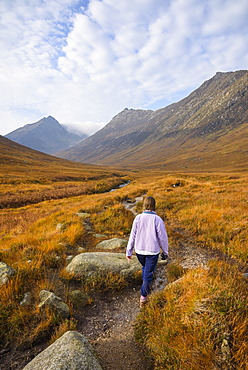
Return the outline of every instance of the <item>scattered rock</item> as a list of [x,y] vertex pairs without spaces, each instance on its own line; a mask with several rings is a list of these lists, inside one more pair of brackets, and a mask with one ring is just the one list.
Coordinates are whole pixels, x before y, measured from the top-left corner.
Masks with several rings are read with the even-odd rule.
[[92,228],[90,224],[84,223],[84,227],[86,231],[91,232],[92,232]]
[[108,237],[107,236],[103,234],[93,234],[94,237],[99,239],[104,238]]
[[43,351],[38,355],[30,362],[25,366],[23,370],[83,370],[103,370],[98,360],[95,355],[93,348],[86,338],[81,334],[75,331],[68,331],[61,337]]
[[38,306],[41,310],[46,307],[47,307],[58,316],[63,319],[67,319],[68,318],[70,313],[68,305],[66,304],[58,297],[53,293],[45,290],[42,290],[39,295],[39,297],[41,302]]
[[120,249],[124,250],[126,247],[128,242],[126,241],[128,240],[118,238],[115,238],[111,239],[102,241],[96,245],[96,248],[101,249],[107,249],[109,250]]
[[228,333],[224,332],[223,334],[223,338],[221,346],[222,360],[222,362],[226,363],[230,363],[231,357],[230,340],[230,335]]
[[16,271],[16,270],[9,266],[5,263],[4,262],[0,262],[0,286],[7,283],[11,277],[15,275]]
[[78,253],[82,253],[86,251],[86,249],[85,248],[80,246],[79,248],[78,246]]
[[138,214],[135,209],[137,203],[143,201],[143,199],[145,195],[144,196],[140,196],[135,198],[134,200],[129,198],[126,198],[122,203],[126,209],[130,211],[136,216]]
[[75,214],[77,214],[77,216],[79,216],[81,218],[87,218],[91,216],[89,213],[83,212],[79,212]]
[[105,276],[109,273],[119,274],[123,276],[126,280],[132,279],[134,274],[141,269],[138,260],[134,257],[129,263],[124,254],[120,253],[102,252],[86,252],[88,253],[83,253],[76,256],[73,259],[66,268],[66,272],[70,274],[72,278],[81,278]]
[[66,225],[62,223],[58,223],[56,227],[56,230],[59,232],[61,232],[65,230],[66,226]]
[[24,306],[29,306],[31,303],[32,297],[30,292],[26,292],[24,295],[24,297],[20,303],[21,306],[26,307]]

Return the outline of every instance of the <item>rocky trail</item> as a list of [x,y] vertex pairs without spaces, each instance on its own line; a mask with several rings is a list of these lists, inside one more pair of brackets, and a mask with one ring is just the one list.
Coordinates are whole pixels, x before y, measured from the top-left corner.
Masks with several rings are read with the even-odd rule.
[[[78,329],[90,342],[93,346],[104,370],[134,370],[138,368],[144,370],[153,369],[151,364],[134,338],[134,325],[135,319],[140,310],[139,305],[139,286],[130,286],[119,293],[115,293],[99,296],[92,307],[88,308],[78,328]],[[204,250],[194,248],[193,244],[185,245],[180,241],[181,249],[171,253],[169,263],[180,259],[181,263],[184,268],[193,268],[206,265],[207,260],[218,257],[215,253],[210,253]],[[152,289],[153,293],[162,288],[167,284],[166,273],[166,264],[161,260],[157,267]]]
[[[86,315],[79,329],[82,334],[86,336],[94,347],[101,364],[104,370],[133,370],[138,368],[144,370],[152,369],[152,365],[134,338],[134,325],[135,319],[140,310],[139,305],[139,286],[130,286],[123,291],[117,294],[108,295],[99,299]],[[177,245],[175,249],[170,251],[169,263],[177,261],[185,268],[193,268],[206,265],[207,261],[214,258],[221,258],[219,253],[196,247],[196,244],[192,237],[184,230],[178,227],[174,230],[177,235]],[[166,272],[167,261],[159,261],[154,278],[152,290],[154,292],[165,287],[167,283]],[[124,204],[127,209],[136,214],[134,209],[137,202],[142,200],[143,197],[138,197],[134,203],[130,200],[126,200]]]
[[[139,305],[139,286],[132,285],[119,292],[100,293],[95,297],[92,305],[84,307],[82,311],[77,311],[74,318],[78,321],[77,330],[87,338],[94,348],[103,370],[135,370],[138,368],[141,370],[147,370],[152,369],[152,365],[134,338],[134,327],[135,319],[140,310]],[[174,244],[170,249],[168,263],[178,262],[185,268],[195,268],[199,266],[205,266],[209,260],[214,258],[227,259],[224,255],[219,252],[209,250],[199,247],[193,237],[185,230],[174,224],[172,228]],[[0,365],[0,369],[5,370],[22,370],[25,364],[29,361],[45,348],[47,344],[43,344],[32,349],[24,351],[19,350],[14,352],[0,354],[2,358]],[[166,275],[167,261],[160,261],[158,264],[152,288],[153,292],[164,288],[167,283]],[[142,200],[142,198],[137,198],[133,204],[129,199],[125,202],[124,206],[135,214],[134,209],[136,202]]]

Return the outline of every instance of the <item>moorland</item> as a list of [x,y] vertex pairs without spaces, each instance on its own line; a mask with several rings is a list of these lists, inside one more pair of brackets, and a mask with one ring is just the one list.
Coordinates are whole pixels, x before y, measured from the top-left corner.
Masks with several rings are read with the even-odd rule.
[[[22,369],[32,356],[19,356],[26,351],[40,351],[68,330],[78,330],[78,312],[69,292],[76,287],[66,278],[65,269],[69,257],[85,252],[96,251],[96,245],[101,240],[119,238],[128,239],[134,215],[124,207],[123,201],[147,195],[155,196],[157,203],[157,213],[164,219],[169,237],[171,254],[175,256],[169,263],[165,273],[170,284],[163,290],[153,294],[148,305],[139,313],[134,324],[136,340],[146,348],[151,359],[154,369],[245,369],[247,362],[247,281],[243,274],[247,272],[248,240],[247,187],[248,176],[247,171],[182,173],[168,172],[163,169],[149,170],[121,170],[67,161],[37,152],[1,138],[0,147],[1,172],[0,177],[0,260],[15,269],[16,273],[9,281],[1,286],[0,317],[1,369]],[[181,268],[179,251],[185,232],[194,242],[194,248],[203,248],[211,253],[218,252],[221,258],[213,259],[207,265],[192,269]],[[98,292],[122,292],[128,284],[122,277],[111,274],[100,280],[92,280],[84,284],[77,281],[77,288],[86,295],[85,305],[91,307]],[[61,320],[48,310],[44,313],[38,309],[39,293],[43,289],[56,293],[70,308],[70,318]],[[27,306],[19,304],[28,291],[31,296],[31,303]],[[87,230],[86,226],[78,214],[86,213],[91,232]],[[142,202],[138,200],[135,211],[141,212]],[[125,183],[129,184],[118,189],[118,186]]]

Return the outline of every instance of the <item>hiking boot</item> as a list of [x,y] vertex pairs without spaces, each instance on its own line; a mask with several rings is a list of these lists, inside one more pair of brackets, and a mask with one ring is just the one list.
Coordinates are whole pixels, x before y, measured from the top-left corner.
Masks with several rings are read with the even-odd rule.
[[144,306],[147,302],[148,301],[147,297],[141,296],[140,299],[140,308]]

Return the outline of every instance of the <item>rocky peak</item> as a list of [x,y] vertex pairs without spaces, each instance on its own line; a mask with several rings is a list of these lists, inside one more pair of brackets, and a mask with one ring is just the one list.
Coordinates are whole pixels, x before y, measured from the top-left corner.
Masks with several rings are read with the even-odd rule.
[[77,143],[83,139],[86,138],[86,134],[77,134],[68,132],[66,128],[62,125],[52,116],[47,116],[49,117],[44,117],[38,121],[34,123],[26,125],[6,135],[5,136],[9,139],[26,146],[31,148],[48,154],[52,154],[57,152],[57,151],[66,149],[70,146]]

